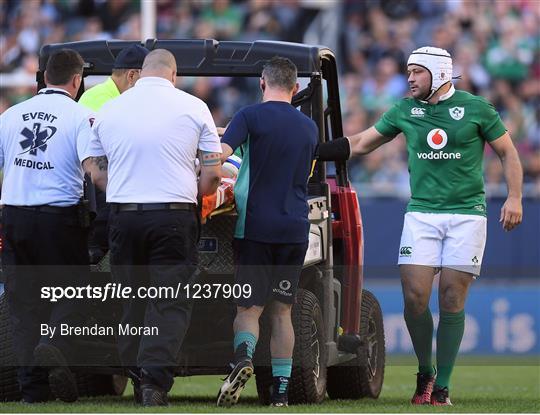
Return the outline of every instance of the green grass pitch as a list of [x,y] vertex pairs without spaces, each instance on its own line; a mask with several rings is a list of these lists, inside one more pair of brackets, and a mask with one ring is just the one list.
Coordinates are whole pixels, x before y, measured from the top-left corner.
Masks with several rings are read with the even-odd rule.
[[518,361],[519,367],[508,362],[495,365],[486,363],[480,366],[462,365],[455,368],[450,396],[455,406],[440,408],[428,406],[410,406],[409,401],[415,386],[415,367],[394,364],[387,366],[383,390],[379,399],[375,400],[367,399],[355,401],[334,401],[327,398],[324,402],[318,405],[291,406],[285,410],[260,406],[257,400],[254,379],[250,381],[244,392],[238,405],[228,410],[215,407],[215,396],[221,383],[219,377],[213,376],[177,378],[170,397],[170,406],[166,408],[143,409],[133,403],[131,386],[127,387],[124,397],[83,398],[71,405],[60,402],[30,405],[18,403],[0,403],[0,412],[33,412],[37,413],[64,412],[220,412],[250,413],[257,412],[296,412],[300,413],[357,412],[423,413],[428,412],[442,413],[453,412],[503,413],[540,412],[540,368],[538,360],[526,365]]

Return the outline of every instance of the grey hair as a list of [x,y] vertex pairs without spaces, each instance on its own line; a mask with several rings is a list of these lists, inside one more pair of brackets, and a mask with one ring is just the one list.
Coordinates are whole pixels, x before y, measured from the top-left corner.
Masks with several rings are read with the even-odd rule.
[[263,67],[262,76],[268,86],[284,90],[288,92],[293,90],[297,81],[297,69],[294,63],[290,59],[283,57],[275,56],[268,61]]

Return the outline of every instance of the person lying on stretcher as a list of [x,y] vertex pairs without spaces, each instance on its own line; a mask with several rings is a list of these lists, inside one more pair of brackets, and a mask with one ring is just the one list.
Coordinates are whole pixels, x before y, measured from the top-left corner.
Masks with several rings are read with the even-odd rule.
[[[203,197],[202,202],[201,217],[204,224],[207,218],[221,213],[228,212],[234,209],[234,187],[238,174],[242,159],[237,155],[233,154],[223,163],[221,184],[218,188],[215,194]],[[346,161],[350,156],[350,146],[348,138],[344,137],[321,143],[317,146],[313,168],[316,161]],[[217,130],[220,137],[224,134],[226,128],[218,127]]]
[[201,217],[203,224],[207,218],[214,216],[221,213],[228,212],[234,209],[234,185],[236,181],[241,163],[241,158],[232,154],[222,165],[222,176],[221,183],[214,194],[203,196],[201,204]]

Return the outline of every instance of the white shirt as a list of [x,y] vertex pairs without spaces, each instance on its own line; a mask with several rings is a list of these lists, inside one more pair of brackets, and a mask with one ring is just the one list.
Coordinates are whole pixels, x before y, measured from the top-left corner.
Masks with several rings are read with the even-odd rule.
[[91,112],[74,101],[64,89],[48,88],[40,91],[38,95],[10,108],[0,115],[0,167],[4,169],[1,203],[6,205],[23,206],[41,205],[68,206],[77,204],[82,195],[84,176],[80,161],[87,157],[86,151],[93,136],[91,125],[93,117]]
[[94,125],[95,138],[92,144],[94,156],[106,155],[108,160],[107,202],[120,203],[134,203],[197,202],[197,179],[195,171],[195,160],[198,150],[221,153],[221,147],[216,127],[208,107],[202,100],[175,88],[170,81],[157,77],[145,77],[138,80],[134,87],[128,90],[118,97],[106,103],[98,113]]

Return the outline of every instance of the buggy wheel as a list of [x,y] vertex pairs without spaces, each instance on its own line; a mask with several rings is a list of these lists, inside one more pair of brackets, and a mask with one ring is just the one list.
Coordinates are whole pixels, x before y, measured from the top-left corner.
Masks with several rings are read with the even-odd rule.
[[362,343],[357,352],[357,356],[345,364],[328,368],[328,394],[331,399],[357,399],[367,397],[377,399],[381,392],[384,378],[385,356],[385,348],[384,329],[381,308],[375,296],[367,290],[363,290],[362,294],[360,335]]
[[17,378],[17,374],[16,359],[14,355],[12,343],[12,329],[6,295],[4,292],[0,297],[0,402],[13,401],[17,401],[21,399]]

